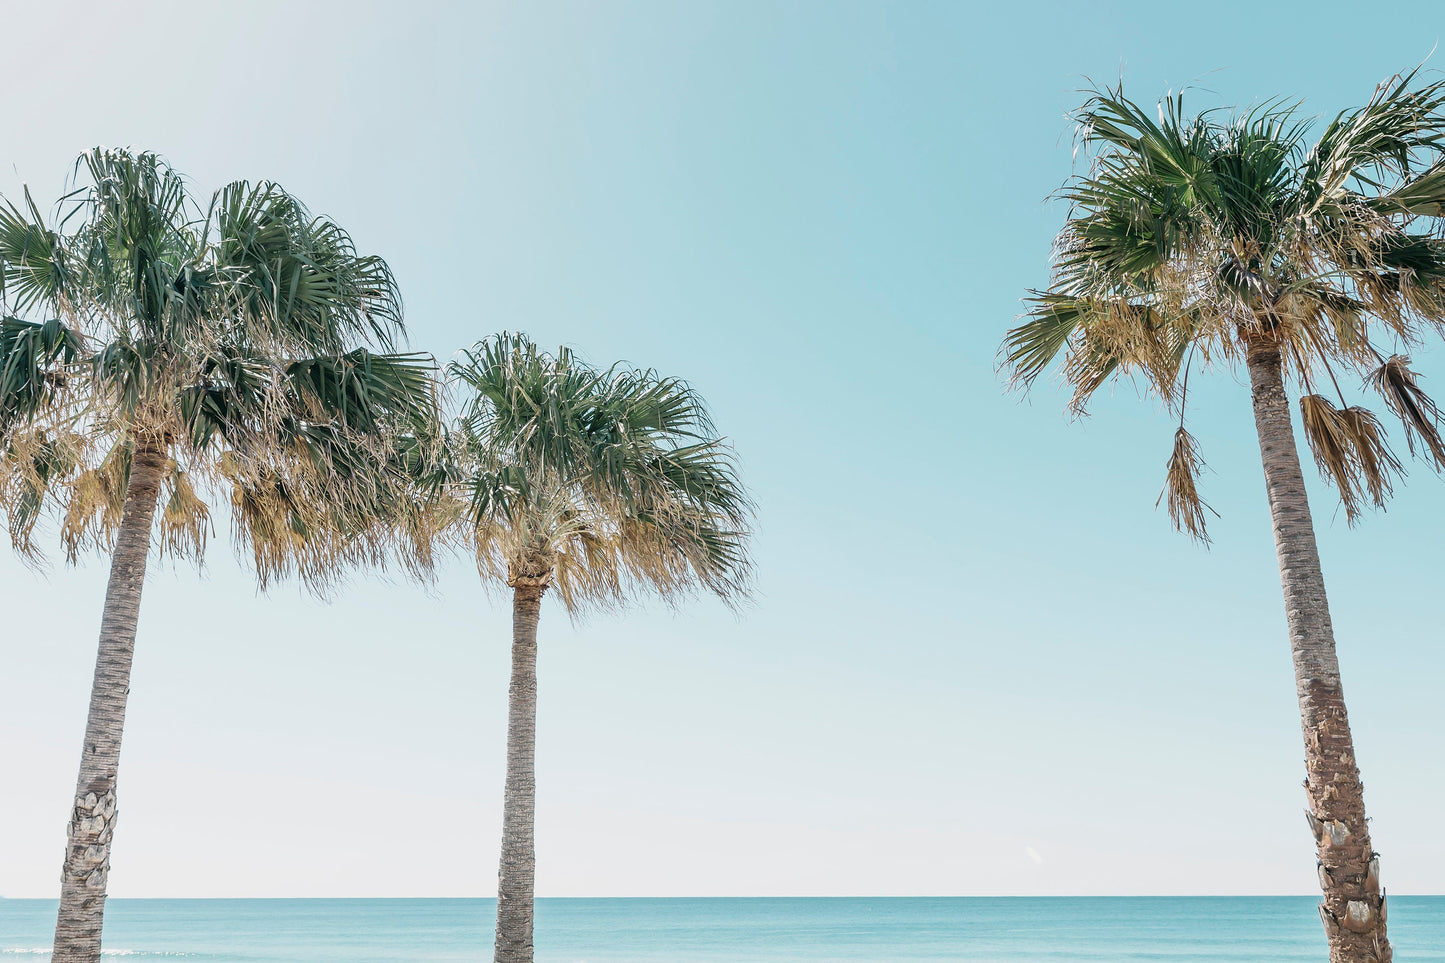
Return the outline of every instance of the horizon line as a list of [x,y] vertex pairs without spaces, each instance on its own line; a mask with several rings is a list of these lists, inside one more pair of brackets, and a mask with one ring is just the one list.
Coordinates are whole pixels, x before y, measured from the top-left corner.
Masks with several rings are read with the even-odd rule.
[[[912,900],[935,899],[959,900],[1050,899],[1271,899],[1321,898],[1316,893],[1220,893],[1198,894],[1165,893],[1161,894],[1048,894],[932,895],[769,895],[753,896],[731,895],[695,896],[536,896],[536,901],[589,900],[647,901],[668,900]],[[107,903],[133,901],[210,902],[229,901],[496,901],[496,896],[220,896],[196,897],[167,896],[121,896],[107,898]],[[56,897],[0,897],[1,902],[58,902]],[[1445,898],[1445,893],[1396,893],[1396,897],[1419,898]]]

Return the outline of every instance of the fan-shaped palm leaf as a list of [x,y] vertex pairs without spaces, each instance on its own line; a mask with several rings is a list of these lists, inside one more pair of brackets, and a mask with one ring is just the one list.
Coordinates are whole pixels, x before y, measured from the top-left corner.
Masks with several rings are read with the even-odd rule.
[[1056,241],[1052,281],[1046,290],[1030,292],[1026,317],[1004,338],[1003,357],[1018,385],[1032,385],[1058,358],[1078,411],[1110,377],[1136,376],[1180,415],[1163,496],[1175,525],[1204,540],[1206,507],[1197,484],[1203,461],[1183,422],[1189,366],[1244,364],[1248,369],[1284,587],[1306,739],[1309,792],[1325,887],[1323,913],[1335,963],[1389,960],[1383,898],[1375,877],[1358,773],[1347,727],[1322,577],[1285,398],[1286,378],[1300,385],[1303,428],[1322,474],[1335,485],[1351,522],[1366,504],[1383,505],[1403,469],[1375,416],[1360,405],[1331,401],[1317,391],[1320,381],[1338,391],[1337,372],[1354,370],[1403,422],[1412,454],[1418,447],[1445,468],[1437,407],[1421,390],[1403,350],[1445,327],[1445,251],[1437,219],[1445,208],[1445,81],[1421,85],[1413,72],[1381,84],[1367,105],[1330,120],[1312,145],[1294,104],[1271,102],[1232,117],[1217,111],[1188,116],[1181,95],[1165,99],[1154,116],[1115,88],[1098,91],[1078,113],[1081,145],[1090,155],[1090,169],[1063,189],[1071,211]]
[[415,571],[431,564],[430,518],[412,484],[441,437],[432,359],[393,350],[401,334],[401,304],[391,274],[379,257],[358,254],[348,234],[269,182],[231,184],[202,207],[192,199],[185,181],[154,154],[98,149],[80,158],[76,189],[62,199],[55,223],[47,223],[27,195],[24,209],[0,203],[0,299],[0,498],[16,547],[31,552],[35,525],[48,498],[58,506],[67,556],[97,547],[113,554],[97,671],[70,831],[54,953],[56,963],[97,962],[110,848],[115,776],[139,599],[153,533],[162,553],[200,558],[211,530],[210,498],[230,500],[238,545],[250,548],[261,583],[292,572],[322,590],[347,566],[398,558]]
[[483,579],[512,588],[514,612],[513,669],[509,716],[507,781],[495,959],[509,963],[532,960],[532,915],[536,624],[543,595],[550,587],[571,612],[616,604],[635,594],[650,592],[672,599],[702,588],[732,603],[744,598],[748,588],[747,538],[752,508],[738,477],[731,450],[715,433],[702,399],[683,381],[620,365],[600,371],[583,363],[565,348],[553,355],[541,351],[523,336],[504,334],[475,345],[447,369],[466,396],[451,441],[448,489],[467,511],[456,513],[456,524],[474,548]]

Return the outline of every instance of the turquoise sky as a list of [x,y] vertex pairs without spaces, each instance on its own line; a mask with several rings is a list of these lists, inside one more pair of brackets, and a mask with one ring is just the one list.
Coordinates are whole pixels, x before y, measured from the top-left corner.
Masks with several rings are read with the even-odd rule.
[[[4,10],[7,88],[0,192],[54,199],[76,154],[97,143],[157,149],[207,192],[234,177],[273,177],[393,263],[403,286],[414,345],[443,357],[503,327],[691,379],[736,445],[760,507],[758,602],[738,617],[711,603],[641,609],[572,626],[556,605],[545,610],[541,638],[538,892],[543,895],[1305,893],[1315,890],[1292,675],[1247,389],[1227,371],[1191,386],[1216,545],[1196,548],[1154,507],[1171,441],[1171,419],[1124,384],[1086,422],[1070,423],[1055,384],[1011,398],[995,372],[997,346],[1027,287],[1046,283],[1049,243],[1065,212],[1044,200],[1072,170],[1068,111],[1089,81],[1117,79],[1142,102],[1189,84],[1198,106],[1300,96],[1313,114],[1363,102],[1380,79],[1429,57],[1445,20],[1437,3],[1399,3],[1380,21],[1355,4],[961,3],[249,3],[28,4]],[[155,568],[142,611],[112,882],[114,896],[487,895],[495,889],[510,612],[460,559],[428,591],[367,577],[323,605],[288,587],[257,596],[221,531],[205,570]],[[1421,466],[1390,509],[1349,530],[1322,485],[1312,492],[1374,832],[1391,892],[1445,892],[1439,704],[1445,667],[1438,608],[1445,485]],[[105,564],[33,574],[0,551],[0,896],[52,896],[94,656]],[[1418,359],[1437,390],[1445,369],[1438,351]]]

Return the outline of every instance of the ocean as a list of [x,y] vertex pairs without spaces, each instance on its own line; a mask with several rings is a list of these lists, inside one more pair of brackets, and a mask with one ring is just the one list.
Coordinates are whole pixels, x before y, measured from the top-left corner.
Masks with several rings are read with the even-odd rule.
[[[1089,898],[791,898],[541,899],[537,907],[537,963],[765,963],[769,961],[1047,963],[1153,961],[1172,963],[1323,963],[1327,955],[1313,897],[1093,897]],[[490,960],[492,899],[113,900],[107,907],[105,954],[131,962],[184,958],[200,963],[419,963]],[[1390,929],[1398,959],[1412,963],[1445,963],[1445,897],[1390,897]],[[47,956],[56,903],[44,900],[0,900],[0,960],[41,961]]]

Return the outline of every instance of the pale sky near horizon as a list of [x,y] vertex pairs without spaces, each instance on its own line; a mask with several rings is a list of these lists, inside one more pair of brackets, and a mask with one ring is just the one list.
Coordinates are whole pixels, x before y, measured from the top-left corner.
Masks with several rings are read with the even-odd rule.
[[[544,896],[1314,893],[1292,672],[1246,385],[1224,371],[1192,388],[1215,546],[1196,548],[1155,507],[1173,430],[1169,417],[1123,385],[1085,422],[1070,422],[1055,384],[1012,398],[995,375],[996,349],[1027,287],[1046,283],[1049,243],[1065,212],[1044,200],[1072,170],[1068,111],[1089,79],[1116,79],[1142,103],[1192,82],[1199,106],[1298,96],[1313,115],[1364,102],[1380,79],[1429,57],[1445,20],[1437,4],[1404,3],[1364,34],[1359,5],[1090,3],[157,3],[0,3],[9,94],[0,140],[0,193],[53,202],[77,154],[96,143],[157,149],[206,193],[233,178],[274,178],[391,262],[403,287],[413,345],[443,358],[489,332],[516,328],[604,363],[620,358],[692,380],[737,448],[759,505],[758,600],[738,616],[707,600],[570,623],[554,602],[544,610],[540,654],[538,893]],[[457,559],[428,591],[379,577],[357,579],[327,604],[287,586],[259,596],[219,531],[205,570],[155,565],[142,607],[111,878],[113,896],[491,896],[500,825],[509,610]],[[1445,670],[1439,603],[1445,484],[1418,463],[1390,509],[1349,530],[1310,469],[1311,490],[1375,841],[1391,893],[1445,893],[1439,697]],[[106,564],[34,572],[0,552],[0,895],[54,897],[95,649]],[[1439,350],[1418,359],[1437,391],[1445,375]]]

